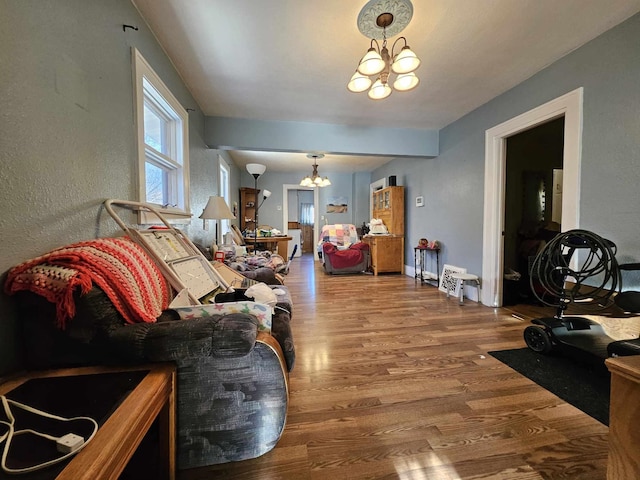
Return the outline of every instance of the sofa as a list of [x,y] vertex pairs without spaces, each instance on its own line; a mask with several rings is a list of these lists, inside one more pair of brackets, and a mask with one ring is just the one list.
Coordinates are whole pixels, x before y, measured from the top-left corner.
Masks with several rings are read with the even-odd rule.
[[[4,290],[13,295],[22,329],[26,364],[29,369],[42,369],[86,365],[129,365],[153,362],[174,362],[177,367],[177,467],[184,469],[255,458],[271,450],[279,440],[285,426],[288,403],[288,374],[296,361],[290,325],[292,310],[291,298],[286,287],[278,285],[278,302],[271,315],[264,316],[246,308],[234,309],[233,298],[223,298],[207,313],[191,317],[182,309],[163,308],[159,315],[149,321],[133,321],[118,303],[108,285],[98,286],[95,278],[89,289],[78,286],[72,289],[73,314],[60,323],[60,304],[53,302],[36,289],[24,288],[11,273]],[[256,305],[263,312],[267,305]]]
[[323,226],[320,236],[319,246],[325,271],[330,274],[338,274],[361,273],[368,270],[370,265],[370,258],[369,245],[359,240],[355,225],[349,224],[336,224]]

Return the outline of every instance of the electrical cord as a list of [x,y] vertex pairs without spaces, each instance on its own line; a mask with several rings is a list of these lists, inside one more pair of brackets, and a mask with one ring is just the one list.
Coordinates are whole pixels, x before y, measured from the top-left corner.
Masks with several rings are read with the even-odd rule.
[[[0,400],[8,421],[1,420],[0,425],[4,425],[8,428],[7,432],[0,436],[0,443],[5,442],[0,462],[0,466],[4,472],[10,474],[29,473],[55,464],[65,460],[74,455],[87,445],[93,438],[97,432],[98,428],[97,422],[93,418],[83,416],[70,418],[65,418],[42,411],[7,398],[6,396],[1,395]],[[40,464],[18,469],[14,469],[7,467],[6,463],[11,443],[14,437],[26,433],[30,433],[55,442],[60,450],[61,446],[63,451],[69,451],[62,456]],[[15,430],[15,418],[11,410],[11,406],[19,408],[31,413],[48,418],[68,422],[78,420],[86,420],[92,423],[93,427],[93,431],[89,438],[85,440],[74,434],[68,434],[61,437],[56,437],[29,429]],[[71,438],[71,443],[68,442],[67,438]]]
[[[603,309],[613,304],[612,297],[621,283],[621,274],[615,256],[617,248],[614,243],[590,231],[575,229],[560,234],[553,238],[535,258],[531,266],[530,277],[530,287],[537,299],[545,305],[565,308],[570,303],[593,306]],[[580,264],[576,271],[570,267],[573,255],[578,251],[587,253],[583,258],[579,258]],[[571,287],[567,288],[566,279],[573,278]],[[536,282],[541,286],[544,292],[539,294]],[[585,283],[587,279],[592,279],[590,284]]]

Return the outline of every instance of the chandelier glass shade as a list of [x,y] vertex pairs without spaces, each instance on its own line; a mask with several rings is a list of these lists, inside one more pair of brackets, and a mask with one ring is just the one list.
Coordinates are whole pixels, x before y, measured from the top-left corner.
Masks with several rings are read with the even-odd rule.
[[318,173],[317,159],[325,156],[321,154],[310,154],[306,157],[314,159],[313,170],[311,175],[304,177],[300,183],[300,186],[307,187],[325,187],[331,185],[330,181],[326,175],[323,179]]
[[[393,92],[389,82],[391,71],[397,75],[393,83],[393,89],[400,91],[410,91],[418,85],[419,79],[414,72],[420,66],[420,60],[406,43],[406,37],[400,37],[395,41],[390,56],[384,39],[381,50],[375,38],[371,40],[371,47],[360,61],[357,69],[351,78],[347,86],[348,90],[354,93],[359,93],[369,90],[368,95],[370,99],[382,99],[387,97]],[[393,56],[395,45],[402,40],[406,44],[397,55]],[[375,77],[374,81],[369,77]]]
[[[408,45],[405,37],[399,37],[394,41],[390,55],[387,46],[387,29],[394,35],[406,27],[412,17],[413,9],[409,0],[370,0],[361,11],[358,20],[358,26],[361,32],[371,39],[370,47],[360,61],[355,72],[347,84],[348,91],[359,93],[369,90],[367,95],[372,99],[382,99],[388,97],[393,90],[402,91],[408,91],[413,89],[419,84],[419,79],[415,73],[421,62],[415,53]],[[396,53],[396,47],[399,42],[403,42],[400,51]],[[381,30],[382,46],[377,41]],[[397,76],[390,84],[390,77],[392,73]]]

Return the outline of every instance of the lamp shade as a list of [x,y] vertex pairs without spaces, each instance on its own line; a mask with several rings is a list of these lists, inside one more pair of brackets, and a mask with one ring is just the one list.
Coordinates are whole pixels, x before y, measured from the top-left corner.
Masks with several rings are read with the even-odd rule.
[[223,197],[217,196],[210,196],[206,205],[202,213],[198,218],[207,219],[235,219],[226,202]]
[[411,50],[409,46],[405,46],[396,56],[391,67],[394,73],[400,74],[407,73],[414,71],[418,68],[421,62],[415,53]]
[[266,170],[266,166],[262,164],[252,163],[250,163],[246,165],[246,167],[247,171],[256,178],[263,174]]
[[385,63],[380,54],[372,46],[367,52],[360,62],[357,69],[361,74],[366,75],[376,75],[381,72],[385,67]]
[[383,83],[379,77],[371,88],[368,94],[369,98],[377,100],[379,99],[383,99],[387,97],[391,94],[392,90],[387,83]]
[[419,79],[413,71],[409,73],[403,74],[398,75],[396,79],[393,84],[394,88],[399,91],[407,91],[412,89],[416,87],[419,83]]
[[266,189],[263,192],[263,196],[265,199],[270,197],[272,193],[272,192]]
[[348,90],[352,92],[357,93],[363,92],[371,86],[372,82],[369,77],[364,75],[357,71],[356,71],[351,78],[347,86]]

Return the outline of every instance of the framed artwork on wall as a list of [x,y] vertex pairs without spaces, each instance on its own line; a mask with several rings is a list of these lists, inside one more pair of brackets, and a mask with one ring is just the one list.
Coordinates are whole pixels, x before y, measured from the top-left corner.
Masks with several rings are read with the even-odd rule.
[[338,197],[328,197],[328,201],[326,207],[326,213],[348,213],[348,198],[345,196],[340,196]]

